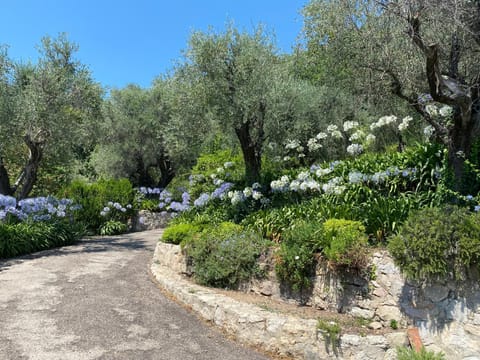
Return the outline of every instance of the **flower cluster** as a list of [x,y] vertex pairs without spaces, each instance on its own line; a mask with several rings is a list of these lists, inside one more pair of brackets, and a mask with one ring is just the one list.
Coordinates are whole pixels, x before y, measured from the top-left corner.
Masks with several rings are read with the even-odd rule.
[[116,202],[109,201],[105,207],[104,207],[100,213],[100,215],[104,217],[109,216],[113,216],[115,212],[116,213],[123,213],[123,214],[127,212],[127,210],[132,209],[132,205],[131,204],[127,204],[126,206],[121,205],[120,203]]
[[338,161],[330,163],[328,167],[323,168],[317,165],[312,165],[309,172],[307,171],[300,172],[295,179],[291,180],[288,176],[284,175],[279,180],[275,180],[271,182],[270,186],[273,193],[279,192],[281,193],[290,192],[320,192],[322,191],[327,194],[333,194],[340,195],[345,191],[348,185],[367,184],[378,185],[384,183],[389,179],[395,177],[399,177],[411,180],[415,179],[418,170],[414,168],[399,169],[398,167],[390,167],[385,170],[371,174],[365,174],[355,170],[349,172],[346,180],[339,176],[331,178],[325,182],[317,182],[333,172],[335,167],[342,162]]
[[381,128],[385,126],[394,125],[396,124],[398,119],[396,116],[392,115],[388,116],[385,116],[381,117],[378,121],[371,124],[370,126],[370,130],[372,130],[372,131],[376,129]]
[[138,192],[146,196],[151,195],[156,195],[161,193],[162,189],[160,188],[141,187],[140,187],[136,190],[138,190]]
[[0,221],[2,221],[10,214],[18,219],[22,221],[28,220],[37,221],[48,221],[57,218],[64,218],[80,208],[80,206],[73,204],[73,201],[69,199],[57,199],[51,196],[45,197],[41,197],[29,198],[18,201],[13,197],[0,194]]
[[347,153],[353,156],[359,155],[364,152],[362,151],[364,150],[362,145],[361,144],[353,143],[348,146],[347,147]]

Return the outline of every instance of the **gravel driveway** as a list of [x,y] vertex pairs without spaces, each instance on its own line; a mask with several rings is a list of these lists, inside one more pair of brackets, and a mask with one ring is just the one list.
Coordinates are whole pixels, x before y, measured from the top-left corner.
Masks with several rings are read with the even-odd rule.
[[185,360],[192,359],[251,360],[267,358],[226,339],[220,334],[200,321],[195,316],[164,296],[157,286],[148,270],[156,242],[161,233],[161,229],[115,237],[95,238],[84,240],[76,245],[43,252],[20,258],[0,262],[0,359],[77,360],[102,359],[166,359]]

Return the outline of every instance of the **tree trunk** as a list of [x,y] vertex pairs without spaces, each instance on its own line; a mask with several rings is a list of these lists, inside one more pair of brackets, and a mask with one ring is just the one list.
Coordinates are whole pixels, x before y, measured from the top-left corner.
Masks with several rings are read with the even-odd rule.
[[10,179],[7,171],[4,165],[3,159],[4,158],[0,157],[0,194],[12,196],[13,195],[13,191],[10,184]]
[[236,127],[235,131],[240,143],[245,165],[245,177],[247,184],[251,185],[252,184],[260,181],[261,165],[261,143],[255,142],[252,138],[250,128],[250,121],[242,123],[240,127]]
[[22,182],[23,184],[21,188],[16,197],[20,200],[26,198],[30,194],[37,179],[38,170],[43,156],[43,151],[44,141],[35,141],[31,139],[31,137],[27,135],[24,140],[29,149],[30,153],[27,163],[18,181],[17,182],[19,186]]
[[160,188],[165,188],[172,181],[175,176],[175,171],[172,163],[168,156],[169,155],[161,154],[157,160],[157,165],[160,169],[161,177],[159,181],[157,186]]
[[153,187],[155,184],[155,182],[148,172],[148,168],[145,164],[143,160],[143,158],[141,154],[136,154],[135,158],[136,162],[136,168],[135,173],[130,176],[132,183],[136,186],[140,186]]

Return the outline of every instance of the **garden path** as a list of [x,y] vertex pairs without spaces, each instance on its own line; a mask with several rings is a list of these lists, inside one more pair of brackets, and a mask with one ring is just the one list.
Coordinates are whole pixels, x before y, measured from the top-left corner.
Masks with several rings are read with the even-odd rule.
[[112,237],[96,237],[83,240],[76,245],[42,252],[18,258],[0,262],[0,359],[10,360],[25,359],[45,360],[136,359],[174,360],[203,359],[266,359],[265,357],[226,339],[222,335],[206,325],[189,312],[163,295],[150,273],[149,268],[156,242],[161,234],[161,229]]

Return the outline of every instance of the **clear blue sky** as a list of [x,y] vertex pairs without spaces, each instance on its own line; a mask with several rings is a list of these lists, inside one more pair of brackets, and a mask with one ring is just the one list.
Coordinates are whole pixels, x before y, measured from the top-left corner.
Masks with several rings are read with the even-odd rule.
[[35,62],[37,57],[36,47],[44,35],[55,37],[61,32],[66,32],[69,39],[79,45],[80,49],[77,57],[90,68],[96,81],[108,87],[122,87],[129,83],[136,83],[147,88],[155,76],[166,73],[181,56],[181,51],[186,48],[187,41],[192,30],[207,30],[210,25],[217,30],[224,29],[227,22],[232,21],[238,28],[250,30],[259,23],[266,25],[268,29],[275,33],[279,49],[283,52],[290,52],[302,27],[302,18],[299,12],[306,0],[137,0],[0,0],[0,44],[7,44],[9,48],[9,56],[16,60]]

